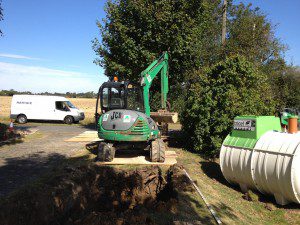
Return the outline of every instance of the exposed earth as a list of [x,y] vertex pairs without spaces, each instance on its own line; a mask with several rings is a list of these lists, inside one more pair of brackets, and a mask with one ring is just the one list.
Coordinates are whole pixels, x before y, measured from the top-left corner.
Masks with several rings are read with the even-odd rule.
[[[157,166],[140,168],[135,170],[123,170],[105,166],[89,165],[90,166],[70,167],[66,167],[64,171],[49,179],[45,184],[23,190],[1,202],[0,211],[0,218],[1,224],[25,224],[29,225],[42,224],[79,224],[94,225],[153,224],[187,224],[182,221],[189,221],[193,218],[196,218],[195,224],[214,224],[213,218],[208,215],[201,218],[196,216],[195,212],[183,196],[188,192],[195,191],[180,167],[176,166],[171,167],[168,171],[164,172]],[[189,209],[186,214],[177,213],[184,207]]]

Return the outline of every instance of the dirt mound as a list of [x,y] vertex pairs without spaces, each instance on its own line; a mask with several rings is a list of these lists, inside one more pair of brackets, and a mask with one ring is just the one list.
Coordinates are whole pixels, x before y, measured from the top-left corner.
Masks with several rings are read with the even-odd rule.
[[187,189],[191,188],[189,183],[183,179],[184,176],[180,168],[176,166],[171,167],[165,175],[159,167],[148,167],[131,171],[127,171],[116,169],[112,167],[104,167],[92,165],[74,168],[70,167],[65,168],[63,172],[50,179],[44,184],[22,190],[2,202],[0,208],[0,218],[1,224],[96,224],[155,224],[151,216],[155,212],[169,211],[176,214],[177,196],[178,190]]

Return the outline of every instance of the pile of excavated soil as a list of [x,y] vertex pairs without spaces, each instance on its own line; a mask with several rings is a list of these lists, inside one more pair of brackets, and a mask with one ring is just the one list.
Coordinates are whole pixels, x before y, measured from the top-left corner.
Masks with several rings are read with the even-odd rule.
[[172,166],[164,175],[159,167],[147,167],[140,169],[126,171],[109,167],[90,165],[73,168],[74,167],[66,167],[63,172],[48,180],[44,184],[31,187],[18,192],[1,202],[0,211],[0,218],[1,224],[82,224],[90,225],[93,224],[155,224],[152,215],[158,212],[168,212],[176,214],[178,201],[177,195],[179,191],[193,189],[182,171],[178,166]]

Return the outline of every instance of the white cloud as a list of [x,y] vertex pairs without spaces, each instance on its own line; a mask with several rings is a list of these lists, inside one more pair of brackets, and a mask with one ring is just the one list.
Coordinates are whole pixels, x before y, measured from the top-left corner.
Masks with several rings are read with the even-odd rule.
[[19,59],[35,60],[41,60],[40,58],[36,58],[27,56],[12,54],[0,53],[0,57],[8,58]]
[[44,67],[32,66],[28,66],[24,65],[0,62],[0,89],[12,89],[24,91],[40,92],[44,91],[53,92],[62,92],[73,91],[77,92],[92,91],[96,92],[101,84],[101,76],[98,77],[83,73],[79,72],[52,69]]
[[77,72],[52,69],[51,69],[44,67],[32,66],[28,66],[17,64],[8,63],[0,62],[0,75],[1,73],[8,74],[29,75],[52,76],[71,77],[76,76],[80,76],[85,75],[85,74]]

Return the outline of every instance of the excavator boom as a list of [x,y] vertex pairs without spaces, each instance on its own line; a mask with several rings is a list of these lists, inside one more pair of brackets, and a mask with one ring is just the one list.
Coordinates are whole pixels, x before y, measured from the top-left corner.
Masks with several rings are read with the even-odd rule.
[[159,59],[156,60],[147,67],[141,74],[141,85],[143,88],[144,105],[145,109],[145,114],[149,116],[150,116],[150,108],[149,95],[149,91],[151,87],[153,81],[158,74],[160,74],[161,78],[161,107],[164,111],[166,109],[167,99],[167,95],[169,90],[168,87],[168,53],[164,52]]

